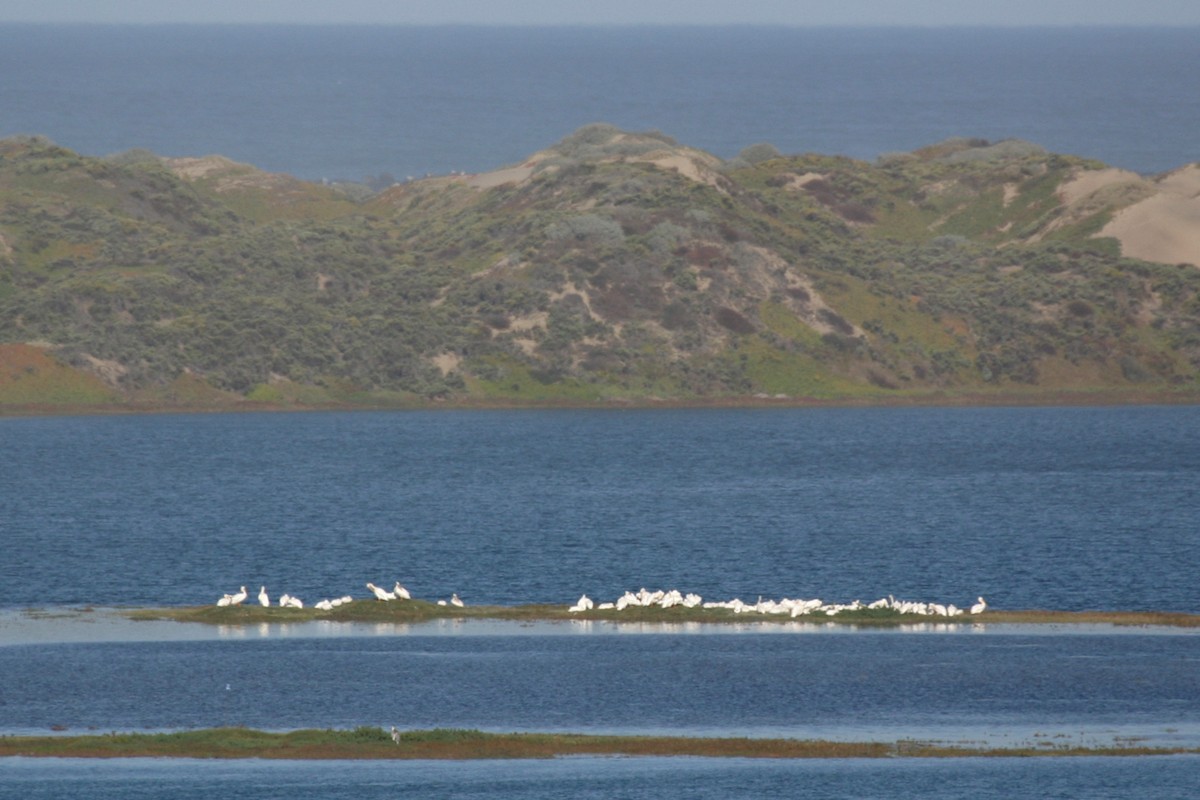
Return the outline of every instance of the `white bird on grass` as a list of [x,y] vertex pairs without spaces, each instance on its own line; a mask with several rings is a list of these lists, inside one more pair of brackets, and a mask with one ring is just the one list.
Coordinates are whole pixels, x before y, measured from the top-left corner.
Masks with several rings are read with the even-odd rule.
[[396,595],[393,593],[376,586],[372,583],[368,582],[366,586],[374,595],[379,601],[390,601],[396,599]]
[[583,594],[576,603],[568,608],[569,612],[573,613],[593,609],[593,601],[584,594]]
[[258,595],[258,600],[261,606],[266,607],[270,607],[270,601],[269,596],[266,591],[264,586],[262,586]]
[[391,737],[394,743],[400,744],[401,738],[400,733],[395,726],[391,726]]
[[287,606],[292,608],[303,609],[304,605],[300,598],[292,596],[288,596],[287,601]]
[[397,599],[410,600],[411,596],[408,590],[401,585],[399,581],[396,581],[392,592]]
[[219,607],[226,607],[230,605],[234,595],[225,594],[217,601],[216,605]]
[[239,605],[246,600],[248,594],[245,586],[241,586],[239,592],[231,596],[229,604],[232,605]]
[[457,607],[464,607],[464,603],[458,596],[456,593],[453,593],[450,602],[453,605]]
[[970,615],[976,615],[984,612],[987,608],[987,604],[983,597],[981,596],[977,598],[978,602],[971,607],[969,611]]

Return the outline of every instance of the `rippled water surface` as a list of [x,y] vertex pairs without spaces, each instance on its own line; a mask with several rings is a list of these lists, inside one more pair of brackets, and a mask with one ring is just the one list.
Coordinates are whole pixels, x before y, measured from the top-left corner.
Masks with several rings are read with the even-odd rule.
[[[764,736],[889,741],[912,738],[979,746],[1200,746],[1200,637],[1188,630],[972,625],[868,632],[806,624],[666,627],[601,624],[267,625],[245,628],[131,623],[93,606],[202,604],[242,585],[305,596],[367,595],[363,583],[401,580],[420,598],[462,595],[468,603],[571,602],[583,591],[600,600],[643,586],[698,592],[709,598],[816,597],[835,602],[886,595],[967,604],[983,593],[994,608],[1195,610],[1194,573],[1200,558],[1200,408],[438,412],[0,419],[0,538],[0,733],[186,729],[224,724],[265,728],[385,726]],[[548,763],[278,765],[270,763],[6,761],[0,771],[0,796],[195,797],[248,792],[260,797],[487,796],[516,797],[834,797],[1193,796],[1199,770],[1194,758],[873,763],[671,759],[570,759]]]
[[186,605],[208,603],[242,585],[306,598],[366,593],[365,581],[388,585],[398,578],[420,598],[462,596],[468,603],[573,602],[582,591],[600,600],[643,587],[699,592],[707,598],[818,597],[838,603],[887,595],[969,605],[981,593],[997,608],[1196,610],[1195,566],[1200,563],[1200,407],[1142,408],[439,412],[0,419],[0,461],[5,471],[0,497],[0,605]]
[[563,624],[524,634],[520,625],[506,624],[485,635],[427,635],[420,626],[379,636],[255,638],[250,631],[217,633],[228,638],[191,641],[22,644],[0,647],[0,672],[22,678],[0,685],[0,732],[149,730],[238,725],[267,729],[348,728],[364,724],[422,729],[443,726],[488,729],[758,736],[890,741],[914,737],[973,745],[1058,747],[1146,743],[1164,746],[1200,746],[1200,635],[1186,632],[1045,632],[1040,630],[850,631],[796,626],[760,632],[751,627],[735,632],[641,632],[604,626],[582,631]]
[[1172,169],[1200,158],[1194,133],[1199,118],[1193,77],[1200,69],[1200,47],[1194,29],[1147,28],[945,29],[730,28],[546,28],[241,26],[105,27],[0,25],[0,93],[5,103],[0,135],[37,132],[84,153],[100,155],[140,147],[168,155],[202,156],[213,153],[311,179],[489,170],[519,161],[588,123],[604,121],[632,130],[656,129],[727,159],[753,143],[770,141],[785,153],[815,152],[865,158],[929,145],[951,136],[1020,137],[1053,149],[1148,173]]
[[47,760],[20,759],[8,763],[0,779],[0,791],[29,800],[57,800],[62,797],[85,796],[99,800],[173,797],[185,800],[235,795],[271,799],[316,798],[367,800],[399,797],[516,798],[535,800],[560,798],[654,800],[665,796],[713,800],[772,797],[836,799],[884,797],[900,800],[934,800],[965,797],[1121,799],[1152,796],[1158,800],[1190,800],[1200,779],[1200,757],[1185,756],[1154,759],[974,759],[891,761],[783,761],[738,759],[576,758],[549,761],[419,762],[197,762],[171,759],[111,761]]

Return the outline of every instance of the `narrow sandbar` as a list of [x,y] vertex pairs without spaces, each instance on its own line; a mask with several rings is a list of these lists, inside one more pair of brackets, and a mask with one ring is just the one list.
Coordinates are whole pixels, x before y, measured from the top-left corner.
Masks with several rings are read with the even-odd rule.
[[238,759],[255,758],[312,760],[333,759],[523,759],[591,755],[769,758],[897,758],[1127,756],[1198,754],[1200,748],[1145,747],[1134,744],[1092,747],[1043,742],[1036,745],[1007,748],[984,748],[908,740],[888,743],[824,741],[820,740],[597,735],[558,733],[488,733],[476,730],[442,729],[390,733],[381,728],[362,727],[352,730],[302,730],[279,733],[240,728],[222,728],[158,734],[120,733],[78,736],[0,736],[0,757],[136,758],[149,757]]

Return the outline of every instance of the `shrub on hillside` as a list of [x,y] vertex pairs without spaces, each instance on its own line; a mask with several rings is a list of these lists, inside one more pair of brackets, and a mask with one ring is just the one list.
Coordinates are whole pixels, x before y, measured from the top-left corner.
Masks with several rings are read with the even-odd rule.
[[547,237],[555,241],[571,240],[607,246],[617,246],[624,242],[625,234],[620,224],[611,219],[590,213],[567,218],[551,224],[546,230]]

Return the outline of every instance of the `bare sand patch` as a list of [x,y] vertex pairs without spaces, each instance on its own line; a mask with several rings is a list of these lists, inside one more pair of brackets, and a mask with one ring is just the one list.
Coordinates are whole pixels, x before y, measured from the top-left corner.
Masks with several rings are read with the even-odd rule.
[[523,353],[528,356],[531,356],[535,354],[537,349],[537,343],[535,340],[526,338],[513,338],[513,343],[520,347]]
[[509,324],[509,330],[516,332],[526,332],[541,328],[542,329],[546,328],[548,322],[549,316],[548,312],[536,311],[526,315],[514,317]]
[[119,385],[121,379],[128,373],[128,369],[118,361],[101,359],[85,353],[83,357],[87,363],[87,369],[109,385],[115,387]]
[[1121,210],[1096,236],[1116,237],[1120,242],[1125,256],[1166,264],[1185,263],[1200,265],[1200,164],[1193,164],[1170,173],[1153,184],[1157,190],[1155,194]]
[[493,188],[509,184],[519,185],[527,181],[532,175],[536,165],[533,161],[521,165],[468,176],[466,180],[466,185],[479,189]]
[[444,377],[457,370],[462,360],[458,354],[447,352],[436,356],[431,359],[433,364],[440,370]]
[[232,170],[253,169],[247,165],[241,164],[223,156],[213,155],[202,157],[186,157],[165,159],[166,166],[179,177],[191,180],[201,179],[216,174],[226,173]]
[[790,175],[787,182],[783,188],[787,191],[799,191],[804,189],[808,184],[818,180],[825,180],[829,177],[825,174],[814,172],[809,172],[801,175]]
[[1086,170],[1078,172],[1073,178],[1060,186],[1058,194],[1064,203],[1068,205],[1076,204],[1098,191],[1109,186],[1122,184],[1143,185],[1149,183],[1136,173],[1116,168],[1108,168],[1099,170]]
[[673,153],[654,156],[644,160],[662,169],[673,170],[687,178],[696,182],[705,184],[721,190],[716,159],[706,154],[694,153]]
[[1061,213],[1027,240],[1031,242],[1041,241],[1050,233],[1081,222],[1093,216],[1132,205],[1155,193],[1156,188],[1152,182],[1135,173],[1115,168],[1107,168],[1096,170],[1078,170],[1058,187],[1057,196],[1062,205]]
[[266,172],[250,165],[234,161],[224,156],[167,158],[162,162],[177,176],[190,181],[211,180],[214,191],[221,193],[249,189],[282,191],[293,190],[304,185],[303,181],[286,174]]

